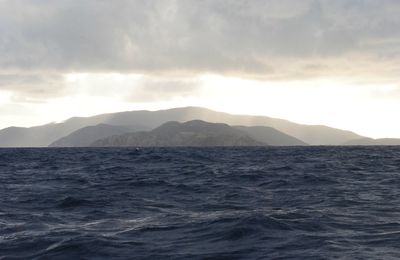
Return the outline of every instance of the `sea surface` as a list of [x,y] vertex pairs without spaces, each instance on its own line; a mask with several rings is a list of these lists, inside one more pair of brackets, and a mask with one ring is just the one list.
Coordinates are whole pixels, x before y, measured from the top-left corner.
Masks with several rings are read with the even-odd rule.
[[0,149],[0,259],[377,259],[400,259],[400,147],[268,147],[264,148],[77,148]]

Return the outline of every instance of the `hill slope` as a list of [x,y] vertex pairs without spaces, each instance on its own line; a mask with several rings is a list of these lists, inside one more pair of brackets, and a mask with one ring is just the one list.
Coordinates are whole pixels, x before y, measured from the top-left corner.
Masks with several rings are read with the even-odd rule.
[[133,146],[142,147],[151,146],[155,147],[162,146],[168,147],[173,146],[192,146],[196,147],[207,146],[259,146],[264,144],[253,139],[244,132],[224,124],[216,123],[210,123],[199,120],[195,120],[184,123],[174,122],[168,122],[149,132],[145,132],[131,133],[118,136],[113,136],[93,142],[92,146],[100,147],[117,146]]
[[122,126],[116,126],[104,124],[99,124],[95,126],[90,126],[79,129],[64,137],[50,144],[49,147],[86,147],[88,146],[97,140],[107,137],[115,135],[119,135],[130,132],[134,132],[134,127]]
[[247,133],[251,137],[256,140],[274,146],[303,146],[308,144],[298,139],[281,132],[275,129],[270,127],[260,126],[235,126],[233,127]]
[[186,107],[155,111],[133,111],[99,115],[91,117],[76,117],[69,119],[62,123],[45,125],[27,128],[21,128],[13,127],[4,129],[0,131],[0,147],[41,147],[46,146],[59,139],[66,136],[83,127],[97,125],[102,123],[112,125],[135,125],[137,131],[152,129],[168,121],[173,121],[184,122],[197,119],[215,123],[225,123],[231,125],[256,126],[269,126],[311,145],[339,145],[352,140],[361,138],[363,137],[354,133],[324,126],[301,125],[285,120],[261,116],[232,115],[203,108],[195,107]]

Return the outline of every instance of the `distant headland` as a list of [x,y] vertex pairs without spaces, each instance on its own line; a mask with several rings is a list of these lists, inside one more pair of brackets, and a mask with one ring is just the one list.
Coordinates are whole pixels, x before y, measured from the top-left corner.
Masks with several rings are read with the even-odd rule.
[[90,117],[73,117],[61,123],[55,123],[25,128],[21,127],[11,127],[0,130],[0,147],[77,147],[100,146],[256,146],[268,145],[275,146],[323,145],[400,145],[400,139],[371,139],[352,132],[320,125],[306,125],[294,123],[286,120],[262,116],[235,115],[211,110],[206,108],[196,107],[184,107],[155,111],[131,111],[97,115]]

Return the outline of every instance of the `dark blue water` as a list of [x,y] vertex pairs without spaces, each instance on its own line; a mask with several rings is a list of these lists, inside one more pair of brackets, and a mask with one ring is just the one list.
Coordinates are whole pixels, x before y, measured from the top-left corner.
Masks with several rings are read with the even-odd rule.
[[390,147],[299,147],[295,148],[148,148],[137,150],[128,148],[120,149],[0,149],[0,259],[248,259],[337,259],[394,259],[400,257],[400,148]]

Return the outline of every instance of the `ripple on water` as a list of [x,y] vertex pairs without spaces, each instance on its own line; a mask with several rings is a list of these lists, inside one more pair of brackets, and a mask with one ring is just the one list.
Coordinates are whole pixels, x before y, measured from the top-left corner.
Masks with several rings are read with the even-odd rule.
[[0,259],[114,259],[266,259],[337,259],[400,259],[400,213],[400,192],[399,188],[400,147],[280,147],[256,148],[185,148],[35,149],[0,149]]

